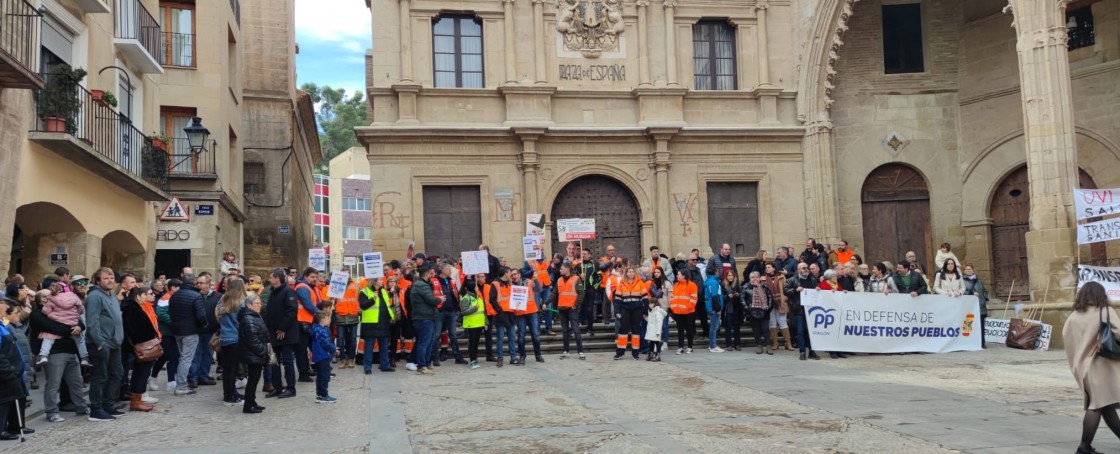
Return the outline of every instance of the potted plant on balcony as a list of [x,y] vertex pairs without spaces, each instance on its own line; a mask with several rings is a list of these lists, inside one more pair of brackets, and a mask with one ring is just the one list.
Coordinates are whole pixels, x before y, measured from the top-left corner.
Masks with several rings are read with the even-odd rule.
[[118,102],[112,92],[108,92],[103,90],[90,90],[94,101],[101,105],[105,107],[116,108],[118,104]]
[[153,149],[154,148],[162,151],[166,154],[168,152],[171,138],[162,133],[153,133],[149,138],[152,142]]
[[44,130],[50,132],[73,132],[76,128],[75,119],[81,108],[80,89],[79,83],[87,74],[83,68],[72,68],[68,65],[63,64],[55,68],[48,75],[44,87],[39,93],[37,104],[38,116],[43,122]]
[[159,187],[163,187],[163,182],[166,181],[169,170],[169,158],[166,150],[156,148],[154,139],[150,145],[145,144],[142,152],[141,175],[144,179],[154,183]]

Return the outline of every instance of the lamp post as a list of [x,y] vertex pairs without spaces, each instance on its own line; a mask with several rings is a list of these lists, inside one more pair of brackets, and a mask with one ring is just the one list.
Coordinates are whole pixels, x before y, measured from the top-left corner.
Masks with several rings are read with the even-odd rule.
[[183,128],[186,135],[193,154],[199,154],[206,150],[205,145],[210,133],[208,129],[202,126],[200,117],[195,116],[191,120],[191,124]]

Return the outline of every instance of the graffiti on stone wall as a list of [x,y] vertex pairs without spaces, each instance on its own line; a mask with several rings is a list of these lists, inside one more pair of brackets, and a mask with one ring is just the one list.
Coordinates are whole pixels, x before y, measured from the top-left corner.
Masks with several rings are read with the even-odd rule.
[[698,203],[698,193],[672,193],[682,231],[682,235],[687,238],[691,236],[693,232],[693,226],[697,222],[695,214]]
[[398,229],[403,237],[405,229],[410,226],[410,216],[396,213],[396,205],[393,201],[401,196],[401,192],[391,191],[387,191],[376,194],[372,200],[373,228],[380,229]]

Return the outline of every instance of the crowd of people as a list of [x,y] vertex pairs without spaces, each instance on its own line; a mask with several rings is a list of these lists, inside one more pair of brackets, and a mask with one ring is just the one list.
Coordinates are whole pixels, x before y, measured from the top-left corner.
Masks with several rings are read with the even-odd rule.
[[[200,386],[222,385],[223,402],[252,415],[264,411],[257,394],[283,399],[296,396],[296,382],[315,382],[315,403],[335,403],[328,390],[334,367],[349,369],[361,365],[365,374],[396,371],[398,362],[420,375],[432,375],[446,360],[475,369],[483,362],[524,367],[531,346],[534,361],[544,362],[541,335],[563,336],[560,359],[587,358],[583,339],[599,332],[615,338],[615,361],[630,357],[658,363],[671,344],[670,319],[676,326],[675,354],[690,355],[697,340],[706,340],[709,353],[743,350],[742,326],[749,325],[758,355],[797,350],[801,360],[820,358],[810,343],[800,296],[803,289],[888,293],[978,295],[984,315],[987,293],[970,265],[961,266],[946,243],[934,259],[938,270],[928,273],[912,251],[895,265],[888,262],[867,263],[842,240],[835,249],[810,239],[796,258],[790,246],[779,247],[774,258],[762,250],[740,270],[727,243],[706,260],[698,249],[671,259],[654,246],[642,261],[617,256],[613,244],[600,257],[574,243],[545,260],[529,260],[518,267],[488,253],[487,272],[467,276],[455,259],[416,254],[386,263],[381,278],[351,277],[341,297],[332,297],[327,274],[316,269],[278,268],[265,277],[243,275],[233,253],[226,253],[216,275],[185,268],[173,279],[161,274],[149,281],[101,267],[88,278],[61,267],[36,286],[15,274],[8,279],[0,307],[4,320],[0,341],[0,439],[12,439],[25,421],[21,414],[41,376],[46,420],[62,422],[61,411],[71,411],[92,421],[112,421],[126,413],[151,411],[158,401],[150,392],[160,390],[159,373],[166,370],[166,390],[177,396],[192,396]],[[514,286],[529,287],[525,305],[514,304]],[[832,358],[845,358],[845,352],[830,352]],[[88,378],[88,400],[82,390]],[[458,341],[466,336],[465,352]]]

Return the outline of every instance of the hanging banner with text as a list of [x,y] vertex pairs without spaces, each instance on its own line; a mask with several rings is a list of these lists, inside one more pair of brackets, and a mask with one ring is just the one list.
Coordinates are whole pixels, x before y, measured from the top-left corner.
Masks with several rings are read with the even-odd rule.
[[1086,224],[1081,224],[1077,226],[1077,238],[1078,244],[1088,244],[1113,240],[1120,239],[1120,218],[1115,218]]
[[801,302],[806,312],[806,319],[813,348],[822,351],[874,353],[928,352],[933,353],[981,350],[981,342],[979,322],[979,302],[975,296],[950,297],[942,295],[922,295],[914,298],[906,294],[888,294],[804,290],[802,294]]
[[1079,269],[1078,290],[1087,282],[1098,282],[1104,287],[1108,296],[1111,301],[1120,301],[1120,267],[1103,267],[1084,265],[1079,265]]
[[1120,213],[1120,189],[1074,189],[1074,197],[1077,219],[1082,220],[1090,218]]
[[589,218],[587,219],[561,219],[556,221],[558,241],[567,241],[590,240],[596,239],[595,224],[595,219]]
[[[986,342],[998,344],[1002,345],[1006,343],[1007,332],[1010,328],[1010,319],[1005,319],[986,318],[984,323],[984,327]],[[1048,350],[1049,345],[1052,333],[1052,326],[1048,324],[1042,324],[1042,329],[1039,335],[1035,350]],[[1037,320],[1028,320],[1037,323],[1041,322]]]
[[384,273],[384,266],[381,252],[372,252],[370,253],[363,253],[362,259],[364,266],[364,274],[367,279],[379,279],[383,277]]

